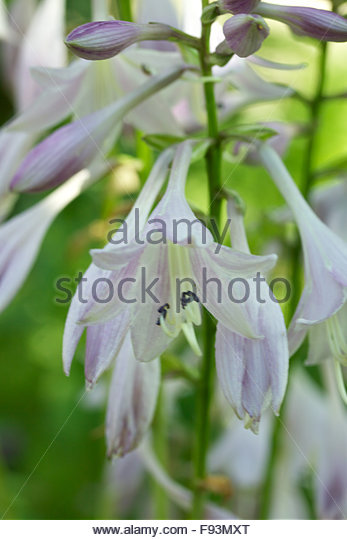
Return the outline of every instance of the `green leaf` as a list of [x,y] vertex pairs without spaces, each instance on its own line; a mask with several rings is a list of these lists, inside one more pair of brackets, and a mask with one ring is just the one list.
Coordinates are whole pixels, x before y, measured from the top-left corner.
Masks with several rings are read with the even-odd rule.
[[232,130],[225,132],[226,138],[249,138],[261,140],[266,140],[278,134],[277,131],[267,126],[260,124],[246,124],[244,125],[238,125],[234,126]]
[[182,137],[165,134],[151,134],[143,136],[143,141],[151,147],[157,150],[161,151],[173,145],[178,144],[182,142],[188,138]]

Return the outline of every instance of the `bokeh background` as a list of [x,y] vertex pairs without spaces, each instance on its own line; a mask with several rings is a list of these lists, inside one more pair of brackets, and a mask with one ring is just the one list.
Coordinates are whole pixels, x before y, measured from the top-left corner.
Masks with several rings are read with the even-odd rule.
[[[103,434],[107,381],[107,374],[91,394],[84,395],[83,352],[84,343],[80,344],[69,379],[63,374],[61,356],[62,336],[68,305],[57,303],[56,280],[63,275],[73,279],[90,264],[89,249],[104,245],[105,223],[112,216],[124,216],[130,204],[129,194],[137,192],[155,155],[144,143],[136,143],[131,130],[127,130],[115,150],[122,163],[113,175],[106,177],[68,206],[54,222],[45,239],[37,261],[26,282],[9,307],[0,316],[0,514],[6,511],[5,519],[65,519],[154,517],[151,505],[143,502],[148,492],[156,488],[149,476],[144,478],[138,500],[122,515],[106,460]],[[284,203],[265,173],[259,167],[237,166],[232,160],[224,162],[223,178],[228,178],[227,185],[239,192],[247,203],[247,224],[251,248],[256,253],[275,248],[282,249],[282,258],[275,275],[287,275],[289,266],[285,246],[292,233],[290,226],[275,225],[270,219],[271,211]],[[262,56],[280,62],[307,63],[307,68],[299,71],[273,71],[258,67],[254,68],[265,78],[293,86],[305,96],[311,96],[315,86],[318,48],[312,41],[293,37],[285,27],[271,22],[272,32],[262,48]],[[182,388],[166,421],[166,432],[169,450],[168,461],[170,474],[188,485],[191,471],[191,428],[194,416],[194,398],[192,389],[187,385]],[[317,168],[325,168],[345,158],[347,103],[340,99],[325,102],[321,110],[318,141],[315,150],[315,164]],[[299,100],[286,98],[280,102],[249,106],[238,115],[237,122],[278,121],[305,123],[308,117],[307,107]],[[330,44],[326,94],[333,94],[345,91],[347,49],[345,44]],[[189,200],[198,208],[205,209],[207,198],[203,186],[205,176],[203,161],[192,165],[187,192]],[[285,160],[299,185],[307,142],[306,136],[302,135],[290,144]],[[66,30],[88,21],[90,16],[88,3],[84,0],[68,0]],[[0,91],[0,120],[3,125],[14,113],[12,96],[8,92],[4,71]],[[41,198],[38,194],[19,198],[12,213],[17,214]],[[309,374],[319,382],[317,370],[311,369]],[[227,505],[233,507],[232,495],[228,495]],[[319,181],[324,182],[330,179],[323,176]]]

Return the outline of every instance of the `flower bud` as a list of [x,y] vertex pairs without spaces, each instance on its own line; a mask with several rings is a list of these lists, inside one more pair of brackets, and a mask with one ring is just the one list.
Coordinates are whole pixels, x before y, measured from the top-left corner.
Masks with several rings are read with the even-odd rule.
[[259,3],[259,0],[222,0],[222,7],[226,10],[235,14],[243,13],[244,14],[253,12],[256,7]]
[[273,5],[261,2],[256,10],[258,14],[287,24],[295,34],[315,38],[324,41],[329,41],[342,42],[347,41],[347,20],[338,14],[324,10],[306,7],[297,7]]
[[100,21],[88,23],[78,27],[71,32],[67,37],[65,42],[72,52],[78,56],[90,60],[100,60],[109,58],[116,55],[126,48],[139,41],[152,40],[163,40],[167,39],[173,35],[173,31],[169,26],[161,24],[136,24],[125,21],[112,20],[108,21]]
[[263,18],[258,15],[239,14],[234,16],[227,20],[223,27],[223,31],[227,42],[232,51],[241,57],[246,57],[257,51],[261,46],[263,41],[269,34],[269,28]]

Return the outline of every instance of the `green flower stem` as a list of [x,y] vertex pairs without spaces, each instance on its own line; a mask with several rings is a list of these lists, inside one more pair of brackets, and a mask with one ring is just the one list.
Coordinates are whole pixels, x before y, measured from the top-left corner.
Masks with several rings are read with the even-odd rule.
[[[326,74],[327,61],[327,42],[319,43],[320,51],[318,80],[314,97],[308,104],[310,111],[310,126],[309,137],[303,165],[302,186],[302,192],[306,200],[307,199],[315,176],[314,171],[314,152],[316,144],[316,139],[319,122],[320,109],[324,98],[323,94]],[[270,451],[265,476],[261,500],[261,506],[259,514],[259,519],[268,519],[271,504],[273,489],[273,474],[275,466],[275,462],[281,450],[281,437],[283,429],[283,422],[280,418],[276,418],[273,431]],[[301,255],[301,246],[299,236],[293,249],[291,278],[292,286],[292,297],[289,311],[290,319],[293,315],[300,297],[301,287],[301,272],[302,268]],[[286,408],[286,400],[283,401],[281,412],[281,416],[284,416]],[[293,364],[293,358],[290,363]]]
[[118,16],[120,20],[122,20],[132,22],[133,19],[132,16],[131,0],[117,0],[117,4]]
[[[204,351],[201,368],[201,377],[198,387],[196,419],[196,431],[194,461],[194,493],[192,513],[192,519],[201,519],[203,515],[203,510],[206,494],[204,490],[204,481],[206,477],[206,460],[210,431],[210,407],[213,393],[214,365],[215,322],[206,311],[204,317]],[[206,167],[208,179],[210,200],[210,215],[219,223],[221,199],[217,195],[220,188],[221,164],[221,150],[218,138],[218,121],[213,82],[207,80],[204,84],[204,90],[208,124],[208,136],[215,141],[206,154]],[[210,24],[202,25],[202,31],[200,51],[200,64],[203,77],[211,77],[212,71],[208,61],[209,56]],[[209,0],[202,0],[202,8],[207,6]]]
[[[161,465],[165,468],[168,460],[167,450],[167,440],[165,410],[163,391],[163,385],[161,382],[161,387],[159,393],[157,402],[156,411],[153,423],[153,449],[157,458]],[[169,502],[167,494],[161,485],[153,479],[154,487],[153,485],[154,507],[154,518],[162,520],[169,519]]]

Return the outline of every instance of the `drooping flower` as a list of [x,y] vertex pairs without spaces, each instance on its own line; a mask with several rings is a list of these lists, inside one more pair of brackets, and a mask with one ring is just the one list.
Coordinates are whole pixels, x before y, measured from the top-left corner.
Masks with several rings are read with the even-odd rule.
[[[347,442],[347,422],[346,413],[341,403],[334,394],[333,372],[327,364],[327,370],[324,374],[324,382],[328,384],[327,393],[323,394],[322,390],[308,378],[306,374],[298,370],[294,371],[288,398],[288,406],[284,421],[287,428],[284,444],[286,451],[285,461],[283,465],[289,472],[291,480],[298,484],[302,475],[305,471],[313,472],[313,484],[314,506],[318,519],[345,519],[347,510],[347,477],[346,470],[347,462],[345,449]],[[279,491],[283,489],[280,484]]]
[[[63,45],[64,0],[43,0],[35,11],[35,3],[27,0],[14,0],[6,11],[6,20],[8,28],[9,38],[2,48],[2,60],[3,78],[14,99],[16,111],[29,110],[34,103],[39,105],[39,111],[31,126],[35,125],[34,129],[23,128],[15,132],[11,131],[9,122],[0,131],[0,221],[6,217],[16,198],[9,190],[10,182],[19,164],[46,127],[40,128],[41,122],[36,122],[43,112],[48,127],[53,126],[56,112],[55,103],[51,103],[51,107],[44,108],[40,91],[40,86],[32,76],[31,70],[34,66],[38,69],[44,65],[47,70],[51,67],[57,68],[66,65],[66,52]],[[47,116],[54,120],[50,123]]]
[[[18,37],[18,44],[14,63],[13,51],[9,51],[9,57],[5,59],[15,95],[16,105],[17,110],[21,111],[29,107],[39,92],[39,87],[31,73],[31,67],[59,68],[65,66],[67,61],[66,49],[63,42],[65,19],[65,0],[42,0],[30,18],[32,7],[31,2],[27,0],[18,0],[13,7],[15,12],[11,14],[11,20],[13,31]],[[22,22],[25,28],[20,28]]]
[[[267,170],[285,199],[294,217],[298,227],[303,248],[305,277],[305,285],[298,305],[289,328],[289,346],[292,354],[296,351],[303,341],[307,333],[313,325],[325,324],[331,351],[336,363],[338,380],[341,380],[341,364],[346,365],[347,348],[340,322],[339,313],[346,301],[347,273],[347,245],[330,229],[319,219],[304,199],[277,153],[264,142],[258,146],[258,152],[263,164]],[[342,392],[342,397],[347,400],[346,392]]]
[[63,209],[85,189],[106,171],[105,165],[96,164],[89,170],[82,170],[62,186],[37,204],[6,222],[0,226],[0,312],[7,306],[23,283],[34,262],[46,232],[54,219]]
[[257,15],[245,14],[240,13],[227,20],[224,25],[223,30],[227,43],[231,50],[240,57],[245,57],[249,56],[258,50],[261,46],[264,40],[269,34],[269,27],[261,16]]
[[259,76],[251,67],[253,63],[262,65],[271,69],[298,69],[303,66],[292,66],[270,62],[255,56],[249,56],[246,60],[234,55],[228,65],[228,70],[225,74],[225,80],[234,87],[234,92],[226,91],[223,85],[216,85],[216,92],[217,98],[221,106],[220,111],[220,117],[224,118],[234,114],[239,110],[247,105],[261,101],[269,101],[281,99],[292,96],[293,92],[292,88],[268,82]]
[[[167,190],[162,200],[153,211],[140,237],[140,243],[133,242],[116,248],[108,245],[105,249],[92,251],[94,263],[102,269],[113,271],[127,264],[126,277],[131,284],[128,288],[128,301],[132,319],[131,325],[132,339],[135,356],[138,360],[149,361],[160,355],[182,330],[194,351],[201,354],[194,332],[194,325],[201,324],[200,303],[226,326],[243,335],[255,337],[246,309],[242,304],[233,303],[227,295],[228,285],[232,278],[249,277],[257,270],[266,270],[274,264],[276,258],[272,256],[262,257],[251,256],[217,244],[213,241],[211,233],[197,220],[189,207],[184,195],[185,183],[192,153],[192,145],[189,141],[178,145]],[[118,299],[101,308],[91,309],[83,320],[84,324],[94,324],[108,320],[118,313],[123,304]],[[208,282],[219,280],[218,290],[208,287]],[[144,286],[151,283],[150,295]],[[143,283],[144,273],[148,281]]]
[[[97,295],[93,293],[93,288],[97,282],[107,284],[106,280],[115,280],[116,276],[120,279],[125,277],[128,270],[128,265],[113,272],[108,270],[102,270],[92,263],[81,280],[81,287],[77,289],[70,306],[66,322],[63,341],[63,360],[65,374],[69,374],[76,348],[85,328],[79,322],[87,317],[91,309],[95,310],[104,306],[101,301],[103,292],[98,290]],[[117,354],[129,328],[129,306],[121,303],[117,312],[113,311],[114,316],[104,323],[87,326],[87,333],[85,367],[85,375],[88,386],[92,386],[105,369],[107,369]],[[169,164],[172,159],[172,150],[167,150],[160,155],[153,168],[143,188],[123,226],[126,228],[129,243],[135,238],[136,230],[136,220],[138,215],[138,226],[140,231],[142,230],[157,196],[166,178]],[[119,249],[120,255],[124,247],[118,237],[122,238],[121,229],[113,237],[114,249]],[[112,303],[108,301],[108,306],[112,309]],[[137,213],[140,208],[141,212]]]
[[13,178],[11,184],[12,190],[29,192],[40,191],[54,187],[62,183],[68,178],[89,164],[101,153],[107,151],[114,140],[119,128],[119,124],[126,114],[144,100],[175,80],[184,72],[185,66],[180,65],[169,69],[160,75],[152,77],[145,83],[131,92],[126,96],[112,104],[98,111],[64,126],[53,133],[31,150],[22,163]]
[[128,453],[138,445],[152,422],[160,383],[160,363],[158,358],[149,363],[141,363],[135,359],[132,347],[130,333],[127,333],[122,346],[116,358],[109,395],[108,404],[106,426],[107,451],[109,458],[113,455],[121,456]]
[[[217,326],[216,347],[216,362],[218,377],[225,396],[239,418],[244,420],[246,426],[256,432],[262,413],[271,405],[277,415],[284,396],[287,382],[289,353],[285,323],[280,306],[272,295],[264,278],[259,275],[258,281],[249,279],[247,283],[257,300],[246,304],[256,332],[264,338],[260,340],[251,339],[235,334],[219,322]],[[231,198],[228,202],[228,215],[231,220],[231,230],[232,246],[246,253],[250,253],[243,222],[243,218],[234,201]]]

